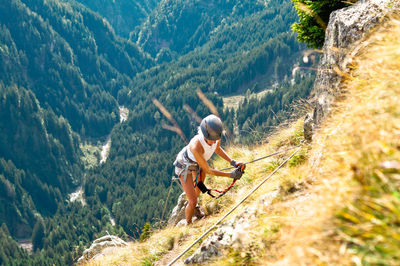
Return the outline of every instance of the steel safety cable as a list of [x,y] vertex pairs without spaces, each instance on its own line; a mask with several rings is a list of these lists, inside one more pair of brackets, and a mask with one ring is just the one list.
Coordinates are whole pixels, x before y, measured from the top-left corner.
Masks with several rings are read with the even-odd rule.
[[[302,145],[303,145],[303,140],[301,143],[295,146],[279,151],[275,152],[259,158],[253,160],[248,162],[242,163],[244,164],[248,164],[252,163],[268,158],[276,155],[282,153],[292,150]],[[219,171],[223,171],[228,170],[235,168],[234,166],[226,168],[220,169],[219,170]]]

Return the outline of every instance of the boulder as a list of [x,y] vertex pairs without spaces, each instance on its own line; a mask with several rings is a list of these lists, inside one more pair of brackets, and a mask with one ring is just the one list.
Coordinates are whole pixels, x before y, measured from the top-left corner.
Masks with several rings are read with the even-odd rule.
[[214,257],[223,255],[222,250],[227,247],[235,248],[246,243],[244,243],[249,237],[249,229],[251,225],[250,223],[257,216],[257,212],[265,206],[269,206],[275,198],[279,195],[280,191],[281,190],[277,189],[261,196],[258,203],[252,206],[248,206],[237,216],[226,222],[219,225],[217,229],[213,234],[203,241],[199,249],[196,250],[194,254],[187,258],[184,262],[186,264],[205,263]]
[[[186,224],[182,221],[183,219],[186,223],[185,216],[185,209],[187,205],[187,201],[185,192],[184,192],[179,196],[177,204],[174,208],[172,212],[168,221],[168,224],[170,225],[177,226],[181,226]],[[203,218],[205,215],[204,211],[201,207],[197,205],[194,212],[192,221]]]
[[222,255],[222,249],[237,243],[240,244],[241,240],[247,236],[247,231],[250,226],[250,221],[254,219],[257,211],[256,207],[251,208],[247,207],[240,215],[229,221],[221,224],[215,232],[203,242],[199,249],[195,251],[195,253],[186,259],[184,262],[186,264],[203,263],[209,261],[213,257]]
[[168,221],[168,224],[174,226],[178,224],[181,220],[185,218],[185,209],[187,204],[186,195],[184,192],[179,196],[177,204],[174,208],[172,212]]
[[115,236],[111,235],[107,235],[95,240],[94,240],[91,246],[83,252],[83,256],[78,259],[78,264],[86,262],[98,255],[101,254],[102,250],[108,247],[117,247],[126,246],[127,244],[125,241]]

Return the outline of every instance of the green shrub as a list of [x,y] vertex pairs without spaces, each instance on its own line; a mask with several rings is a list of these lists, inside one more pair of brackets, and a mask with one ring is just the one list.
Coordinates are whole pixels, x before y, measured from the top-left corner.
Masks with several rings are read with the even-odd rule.
[[151,236],[152,232],[152,228],[150,224],[148,223],[150,222],[146,222],[144,226],[142,234],[140,236],[140,241],[142,242],[149,238]]
[[[313,48],[321,48],[323,45],[325,37],[325,33],[326,27],[329,21],[329,17],[332,12],[338,9],[345,7],[349,5],[349,1],[332,0],[317,0],[313,1],[307,0],[292,0],[297,11],[300,21],[292,25],[292,29],[297,33],[297,37],[299,41],[306,43],[307,46]],[[350,2],[355,2],[354,0]]]

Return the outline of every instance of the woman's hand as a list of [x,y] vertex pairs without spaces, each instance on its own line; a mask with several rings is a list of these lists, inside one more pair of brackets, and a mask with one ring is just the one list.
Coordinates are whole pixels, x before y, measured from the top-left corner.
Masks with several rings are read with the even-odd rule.
[[240,168],[237,168],[230,173],[230,177],[236,180],[240,179],[242,176],[244,172],[241,171]]

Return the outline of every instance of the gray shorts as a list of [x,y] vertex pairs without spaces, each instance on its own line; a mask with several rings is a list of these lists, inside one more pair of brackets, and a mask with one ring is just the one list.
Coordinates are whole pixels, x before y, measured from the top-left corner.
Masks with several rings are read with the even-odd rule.
[[186,175],[187,175],[194,171],[198,171],[200,169],[198,165],[199,164],[187,163],[187,164],[179,162],[180,161],[175,161],[174,163],[175,169],[175,173],[178,177],[184,173],[186,171],[187,171]]

